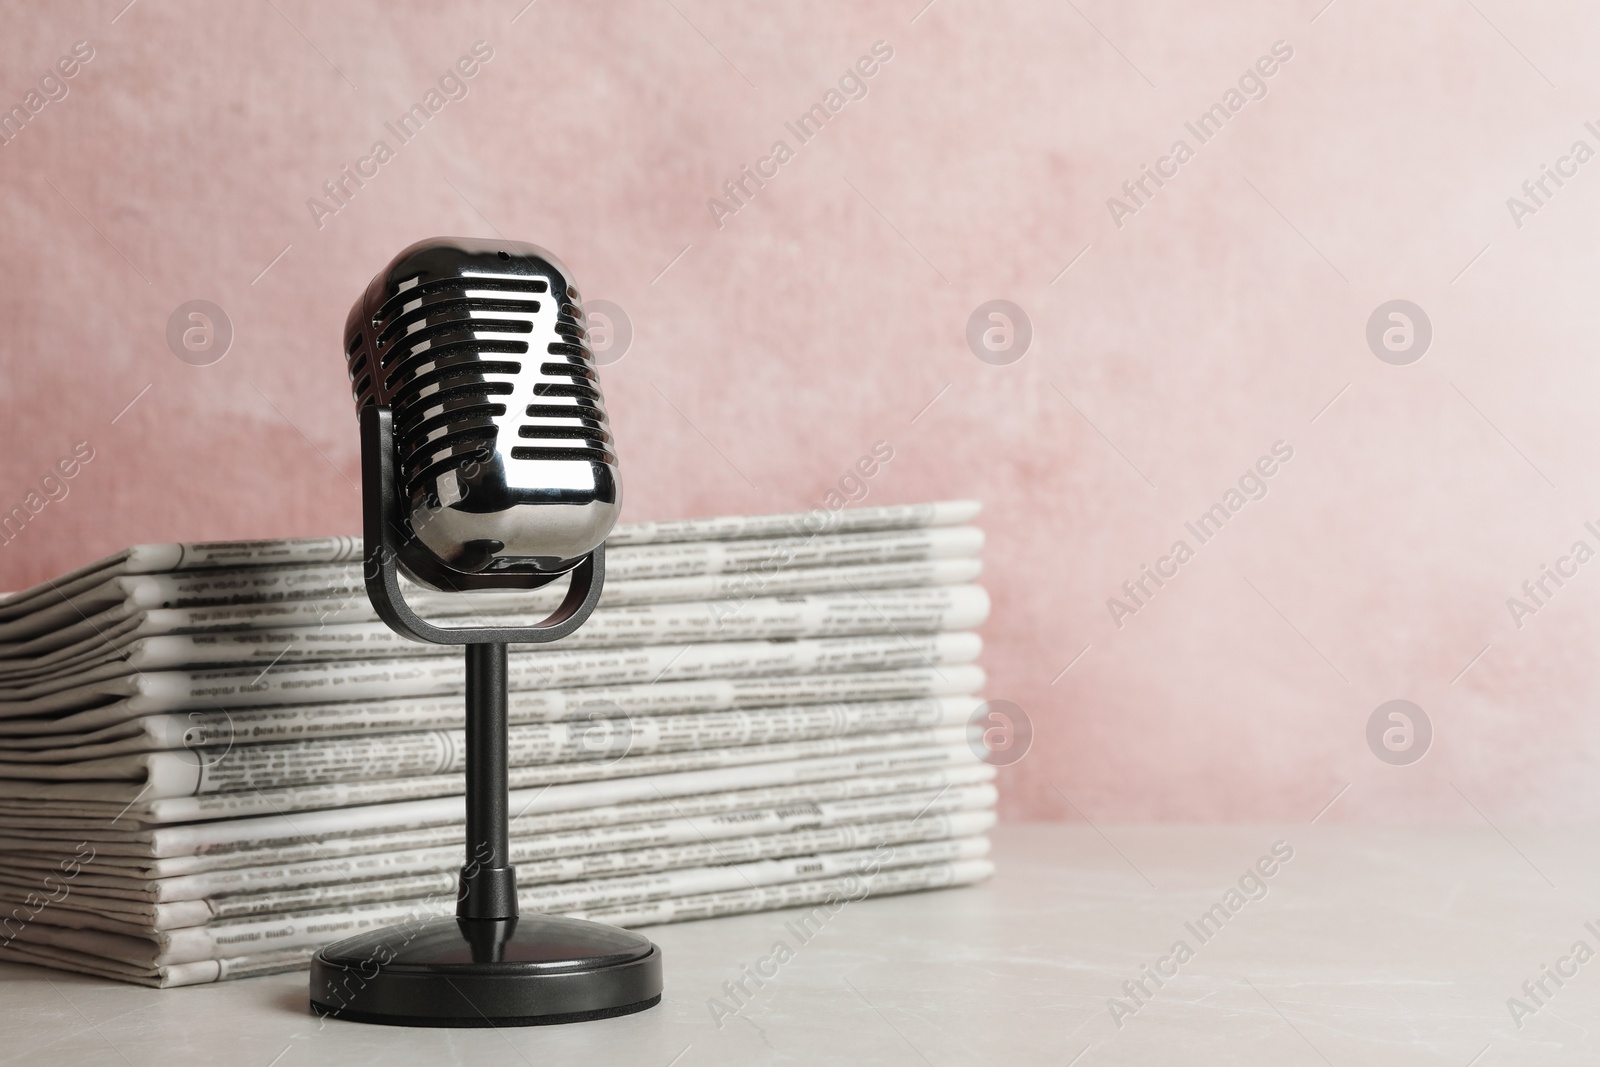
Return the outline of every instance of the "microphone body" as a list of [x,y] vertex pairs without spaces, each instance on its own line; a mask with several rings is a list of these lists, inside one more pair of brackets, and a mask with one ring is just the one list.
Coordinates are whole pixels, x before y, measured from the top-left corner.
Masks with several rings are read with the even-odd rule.
[[621,511],[621,484],[610,428],[585,332],[580,296],[565,267],[549,252],[527,243],[445,238],[420,242],[404,250],[372,280],[345,323],[345,354],[358,416],[370,408],[387,408],[392,416],[395,490],[408,528],[399,562],[412,578],[431,588],[531,588],[570,571],[603,542]]

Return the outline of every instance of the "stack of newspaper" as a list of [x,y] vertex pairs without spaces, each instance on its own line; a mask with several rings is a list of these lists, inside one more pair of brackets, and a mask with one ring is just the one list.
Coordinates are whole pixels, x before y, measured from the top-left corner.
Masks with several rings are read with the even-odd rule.
[[[376,618],[363,589],[360,539],[140,545],[0,602],[0,945],[6,957],[163,987],[299,968],[320,945],[370,928],[452,911],[463,846],[462,652],[403,640]],[[633,926],[970,883],[988,876],[986,830],[993,824],[993,769],[969,746],[969,724],[982,699],[976,628],[987,616],[975,503],[949,503],[624,525],[610,537],[602,604],[579,632],[554,646],[513,646],[510,659],[511,846],[524,910],[568,914]],[[560,600],[561,589],[465,596],[407,588],[414,608],[451,625],[539,622]]]

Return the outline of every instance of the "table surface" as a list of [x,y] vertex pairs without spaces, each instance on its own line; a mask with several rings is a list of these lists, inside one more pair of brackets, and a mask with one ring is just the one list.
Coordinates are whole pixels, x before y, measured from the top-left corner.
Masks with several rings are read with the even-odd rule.
[[[175,1065],[547,1064],[579,1061],[672,1067],[759,1062],[864,1062],[894,1064],[1074,1064],[1451,1065],[1600,1063],[1600,961],[1574,946],[1600,951],[1600,853],[1596,829],[1380,829],[1322,825],[1283,827],[1100,827],[1058,825],[1004,825],[994,835],[997,876],[980,887],[849,903],[803,945],[785,925],[796,913],[779,912],[652,928],[666,961],[667,990],[661,1006],[632,1017],[557,1027],[457,1030],[391,1028],[313,1018],[307,1011],[304,972],[182,989],[151,990],[17,965],[0,966],[0,1063]],[[723,990],[783,940],[795,951],[742,1007]]]

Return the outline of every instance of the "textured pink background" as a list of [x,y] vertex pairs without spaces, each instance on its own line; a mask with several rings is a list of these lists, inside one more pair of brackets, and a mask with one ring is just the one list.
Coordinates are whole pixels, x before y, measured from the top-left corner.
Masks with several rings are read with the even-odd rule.
[[[1548,822],[1600,816],[1600,561],[1586,567],[1519,631],[1504,601],[1600,517],[1594,301],[1600,161],[1591,163],[1519,230],[1504,201],[1581,136],[1600,93],[1600,16],[1580,5],[1336,2],[1185,4],[1017,3],[711,5],[704,0],[448,4],[182,3],[102,0],[0,10],[0,102],[9,107],[80,38],[97,56],[0,156],[0,502],[7,510],[74,441],[89,440],[97,457],[0,557],[0,588],[27,584],[132,542],[356,531],[357,439],[338,346],[345,311],[372,273],[403,245],[430,234],[509,235],[557,250],[589,296],[625,306],[637,331],[632,351],[604,374],[634,519],[810,507],[880,438],[896,449],[867,502],[978,496],[987,503],[990,690],[1032,714],[1036,748],[1003,778],[1007,815],[1099,820],[1308,820],[1349,784],[1325,819]],[[1279,438],[1296,452],[1254,502],[1119,631],[1104,603]],[[344,210],[317,228],[305,203],[480,38],[495,58]],[[746,208],[717,228],[705,203],[880,38],[895,58]],[[1280,38],[1295,58],[1121,230],[1105,203]],[[1371,710],[1396,696],[1421,703],[1437,731],[1431,752],[1410,768],[1380,764],[1363,740]],[[227,358],[200,369],[177,361],[163,341],[168,313],[193,297],[222,304],[237,332]],[[968,313],[996,296],[1024,306],[1036,333],[1027,357],[1006,368],[980,363],[962,340]],[[1417,301],[1433,319],[1433,348],[1411,367],[1381,364],[1363,341],[1368,314],[1392,297]]]

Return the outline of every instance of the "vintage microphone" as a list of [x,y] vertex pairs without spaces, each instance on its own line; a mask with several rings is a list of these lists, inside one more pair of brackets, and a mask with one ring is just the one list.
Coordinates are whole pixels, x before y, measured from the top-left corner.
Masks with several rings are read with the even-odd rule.
[[[534,244],[440,237],[411,245],[374,278],[346,321],[345,353],[361,426],[366,584],[374,609],[397,632],[416,641],[466,646],[466,862],[461,872],[455,917],[427,918],[350,937],[321,950],[313,960],[310,984],[313,1011],[357,1021],[424,1026],[502,1026],[568,1022],[630,1014],[658,1004],[662,989],[661,953],[646,937],[599,923],[541,915],[519,917],[508,839],[507,644],[556,641],[581,627],[599,599],[604,577],[604,542],[621,508],[620,480],[578,293],[560,262]],[[404,600],[399,574],[438,591],[534,589],[570,574],[570,587],[558,609],[538,626],[440,627],[418,617]]]

